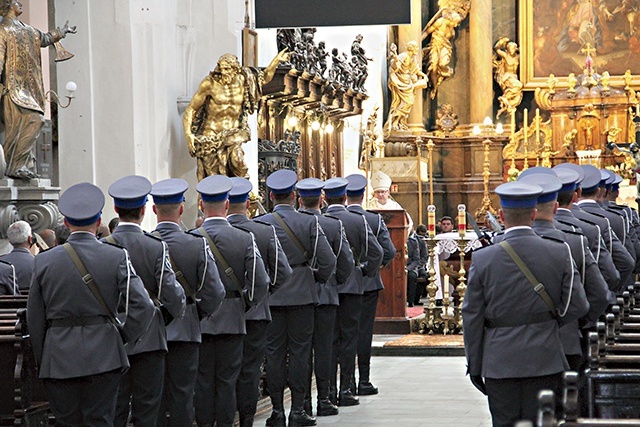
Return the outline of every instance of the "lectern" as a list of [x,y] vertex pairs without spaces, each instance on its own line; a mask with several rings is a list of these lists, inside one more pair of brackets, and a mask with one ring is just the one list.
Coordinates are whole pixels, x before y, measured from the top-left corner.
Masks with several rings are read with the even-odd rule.
[[406,244],[408,232],[408,221],[404,210],[378,210],[386,224],[392,241],[396,249],[396,254],[393,260],[380,271],[382,280],[385,288],[380,292],[374,327],[374,334],[411,334],[410,322],[406,314],[406,288],[407,276],[405,268],[406,264]]

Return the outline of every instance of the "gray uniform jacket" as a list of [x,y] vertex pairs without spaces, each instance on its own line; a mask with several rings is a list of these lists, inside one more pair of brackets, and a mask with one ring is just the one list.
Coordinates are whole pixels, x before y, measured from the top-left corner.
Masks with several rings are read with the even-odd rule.
[[383,257],[383,250],[377,240],[364,216],[348,210],[343,205],[330,205],[326,211],[326,215],[340,219],[342,223],[354,257],[354,263],[356,267],[353,273],[345,285],[339,288],[339,294],[358,294],[362,295],[364,291],[364,276],[373,277],[378,273]]
[[260,221],[271,224],[275,227],[278,238],[293,270],[293,274],[280,290],[272,295],[269,302],[270,306],[285,306],[315,304],[319,303],[315,282],[327,282],[335,270],[336,258],[318,221],[314,215],[298,212],[291,206],[281,204],[274,207],[274,211],[278,213],[297,238],[308,254],[309,259],[305,258],[303,253],[276,220],[272,214],[268,214],[258,217]]
[[634,260],[634,269],[635,267],[636,257],[632,239],[628,235],[624,219],[618,214],[605,209],[595,201],[591,200],[583,200],[579,202],[579,206],[585,211],[591,214],[607,218],[611,229]]
[[344,229],[340,220],[322,215],[319,210],[301,210],[316,215],[336,258],[336,267],[334,275],[325,283],[317,282],[318,302],[319,305],[339,305],[339,299],[338,290],[349,278],[353,272],[354,268],[354,259]]
[[274,227],[269,224],[253,221],[242,214],[234,214],[227,217],[230,224],[245,231],[253,233],[256,244],[260,252],[264,266],[269,276],[270,281],[269,290],[262,299],[246,313],[246,320],[264,320],[271,321],[272,319],[269,307],[269,296],[280,288],[289,279],[292,274],[292,270],[289,264],[287,257],[282,248],[276,234]]
[[[382,218],[381,214],[365,210],[361,205],[354,204],[347,207],[347,210],[364,215],[373,233],[383,250],[383,257],[381,267],[383,267],[392,261],[396,254],[396,250],[393,244],[388,230],[386,224]],[[375,291],[385,289],[379,271],[377,271],[373,278],[364,277],[364,292]]]
[[409,271],[415,271],[426,268],[426,260],[423,255],[427,252],[426,244],[422,238],[414,233],[412,233],[407,240],[407,252],[408,256],[406,269]]
[[485,328],[485,321],[549,311],[547,306],[515,263],[501,246],[493,245],[474,251],[469,274],[468,287],[462,310],[465,331],[464,340],[469,373],[495,379],[534,377],[559,373],[569,368],[559,337],[559,322],[563,324],[582,317],[588,312],[589,306],[580,278],[569,257],[569,250],[563,243],[537,236],[531,228],[508,229],[500,238],[507,241],[525,262],[537,280],[543,283],[561,317],[543,322],[511,327]]
[[[184,276],[192,291],[200,301],[200,308],[203,315],[208,316],[218,309],[225,297],[225,289],[220,279],[215,261],[207,243],[204,238],[192,235],[181,230],[178,224],[171,222],[162,222],[157,225],[156,230],[162,239],[168,246],[170,255],[177,268]],[[167,341],[201,342],[201,335],[200,322],[196,304],[185,289],[187,301],[184,318],[173,320],[167,327]]]
[[[627,240],[629,240],[633,250],[632,254],[636,261],[635,271],[640,272],[640,241],[636,232],[636,228],[632,224],[632,217],[629,211],[625,210],[625,207],[617,205],[609,201],[605,201],[601,205],[604,210],[619,216],[622,220]],[[627,247],[626,243],[624,247]]]
[[[587,315],[582,319],[586,322],[595,322],[607,307],[612,296],[605,281],[601,274],[586,242],[586,238],[578,233],[561,231],[555,228],[553,222],[538,220],[534,220],[533,229],[538,235],[550,237],[565,241],[571,249],[571,255],[582,281],[587,299],[590,307]],[[576,319],[560,327],[560,336],[565,354],[572,355],[578,355],[582,354],[580,342],[580,325]]]
[[[140,227],[130,223],[124,224],[120,223],[111,235],[117,244],[126,248],[131,256],[131,261],[149,294],[157,296],[159,300],[175,319],[179,319],[184,315],[186,299],[183,289],[177,282],[169,260],[169,252],[164,242],[150,235],[145,234]],[[127,343],[127,355],[133,355],[146,352],[161,350],[167,351],[167,334],[163,316],[157,307],[155,317],[146,333],[136,343]]]
[[28,290],[31,282],[35,262],[34,257],[27,248],[18,247],[13,249],[10,253],[0,256],[0,260],[11,263],[14,267],[17,281],[20,290]]
[[15,279],[14,270],[13,266],[9,262],[0,261],[0,295],[13,295],[20,294],[17,283]]
[[635,266],[635,262],[632,256],[622,244],[610,227],[609,222],[604,216],[592,214],[582,209],[581,205],[574,204],[571,209],[572,213],[576,218],[597,224],[601,232],[606,245],[611,254],[613,262],[620,275],[620,280],[617,289],[612,289],[615,293],[624,286],[634,283],[633,271]]
[[[255,243],[252,233],[247,232],[230,225],[226,218],[212,217],[204,221],[203,226],[234,273],[242,286],[242,292],[250,305],[254,305],[263,299],[268,292],[269,278],[259,251]],[[218,258],[216,258],[217,267],[226,291],[226,296],[220,308],[211,315],[201,320],[202,333],[214,335],[229,334],[246,334],[245,317],[245,303],[240,296],[238,287],[226,273]]]
[[[109,321],[103,308],[88,286],[84,282],[80,273],[63,247],[59,246],[43,252],[36,257],[35,268],[27,305],[27,315],[34,353],[40,367],[39,378],[67,379],[97,374],[129,366],[124,344],[116,327]],[[86,232],[73,232],[68,239],[69,244],[73,247],[94,281],[109,309],[115,315],[119,302],[124,307],[128,298],[128,313],[126,317],[120,316],[125,334],[131,342],[142,336],[154,319],[155,309],[144,288],[143,284],[131,266],[126,251],[97,241],[93,234]],[[51,320],[93,316],[105,316],[104,322],[85,326],[47,326]]]
[[618,289],[620,281],[620,275],[615,266],[611,255],[602,237],[599,226],[594,223],[587,222],[579,219],[574,216],[571,210],[563,208],[559,208],[555,214],[556,227],[564,231],[572,231],[582,233],[588,241],[589,247],[608,286],[611,291]]

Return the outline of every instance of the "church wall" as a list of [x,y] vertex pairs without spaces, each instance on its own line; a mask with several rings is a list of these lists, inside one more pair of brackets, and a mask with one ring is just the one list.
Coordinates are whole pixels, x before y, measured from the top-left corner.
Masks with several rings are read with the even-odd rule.
[[[215,67],[218,57],[225,53],[241,54],[240,35],[244,13],[244,2],[229,0],[109,0],[79,2],[71,0],[55,0],[56,23],[62,26],[67,19],[78,28],[78,34],[68,36],[64,46],[76,55],[72,60],[58,64],[57,85],[63,89],[67,81],[72,80],[78,84],[76,98],[68,109],[59,111],[59,141],[60,185],[62,189],[81,181],[93,182],[105,192],[113,181],[125,175],[138,174],[148,177],[152,182],[171,177],[181,177],[190,183],[191,188],[187,194],[187,221],[192,222],[196,214],[195,159],[189,157],[182,128],[181,114],[204,76]],[[109,198],[103,213],[105,220],[115,216]],[[145,222],[147,229],[155,223],[152,213]]]

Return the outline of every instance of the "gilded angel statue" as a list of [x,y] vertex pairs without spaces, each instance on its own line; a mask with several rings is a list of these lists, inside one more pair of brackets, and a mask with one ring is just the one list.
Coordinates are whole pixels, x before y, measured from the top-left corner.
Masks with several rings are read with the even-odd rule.
[[519,65],[519,60],[518,45],[506,37],[502,37],[496,43],[493,48],[494,52],[493,62],[494,74],[495,79],[504,93],[498,98],[500,103],[500,108],[497,114],[498,119],[503,112],[511,114],[518,106],[521,103],[523,95],[523,84],[518,78],[517,72]]

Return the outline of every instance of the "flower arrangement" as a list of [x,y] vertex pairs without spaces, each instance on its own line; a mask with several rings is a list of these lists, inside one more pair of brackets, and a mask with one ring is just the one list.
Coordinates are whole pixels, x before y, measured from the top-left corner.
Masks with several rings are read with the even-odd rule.
[[623,179],[627,179],[635,183],[636,178],[636,174],[635,169],[631,167],[625,162],[622,163],[609,166],[605,168],[621,176]]

